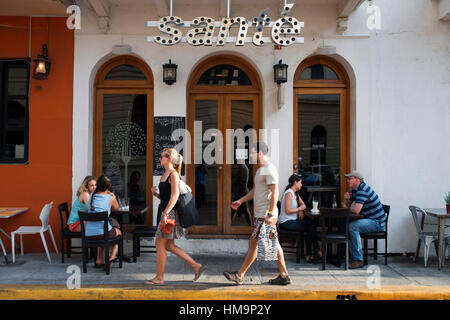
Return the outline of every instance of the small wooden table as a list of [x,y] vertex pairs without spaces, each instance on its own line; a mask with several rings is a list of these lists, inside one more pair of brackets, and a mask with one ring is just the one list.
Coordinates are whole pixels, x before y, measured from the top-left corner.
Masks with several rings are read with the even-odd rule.
[[[26,208],[10,208],[0,207],[0,219],[7,219],[27,211],[30,209]],[[0,237],[0,244],[2,248],[5,260],[8,265],[9,262],[7,256],[6,250]],[[11,240],[11,238],[0,226],[0,232],[4,234],[7,238]]]
[[446,214],[446,208],[424,208],[425,212],[430,216],[434,217],[438,219],[438,269],[440,270],[443,264],[443,262],[445,258],[444,246],[445,232],[445,225],[446,219],[450,219],[450,214]]

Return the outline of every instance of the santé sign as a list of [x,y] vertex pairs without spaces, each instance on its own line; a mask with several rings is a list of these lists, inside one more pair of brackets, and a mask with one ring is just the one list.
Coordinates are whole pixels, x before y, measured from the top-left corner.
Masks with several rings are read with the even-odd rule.
[[[148,42],[155,42],[161,45],[171,46],[181,42],[186,42],[194,46],[211,46],[214,44],[217,46],[222,46],[226,43],[234,42],[236,46],[242,46],[246,43],[251,42],[256,46],[260,46],[272,41],[276,44],[282,46],[287,46],[297,43],[304,43],[304,38],[299,36],[304,24],[294,17],[288,15],[294,4],[288,4],[283,9],[281,13],[281,17],[274,22],[272,22],[267,9],[263,10],[253,21],[249,21],[244,17],[222,18],[220,22],[208,17],[201,16],[189,21],[183,21],[182,17],[174,16],[167,16],[163,17],[158,21],[147,21],[147,27],[157,27],[163,34],[147,37]],[[271,37],[263,37],[264,27],[271,28]],[[187,31],[185,37],[179,27],[194,27]],[[252,26],[255,30],[252,37],[247,37],[248,31]],[[230,30],[233,26],[236,31],[236,37],[230,37]]]

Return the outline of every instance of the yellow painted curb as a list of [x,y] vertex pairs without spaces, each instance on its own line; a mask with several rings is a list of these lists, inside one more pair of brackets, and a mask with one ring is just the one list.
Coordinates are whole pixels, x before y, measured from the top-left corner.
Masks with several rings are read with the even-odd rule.
[[450,300],[450,286],[434,286],[430,287],[420,286],[386,286],[378,290],[370,290],[364,287],[353,287],[339,288],[335,286],[298,289],[289,289],[289,287],[275,288],[252,289],[247,286],[233,287],[204,287],[188,289],[167,286],[159,287],[120,285],[105,285],[89,286],[79,289],[70,290],[63,286],[33,285],[0,285],[0,299],[5,300],[336,300],[338,296],[355,298],[359,300]]

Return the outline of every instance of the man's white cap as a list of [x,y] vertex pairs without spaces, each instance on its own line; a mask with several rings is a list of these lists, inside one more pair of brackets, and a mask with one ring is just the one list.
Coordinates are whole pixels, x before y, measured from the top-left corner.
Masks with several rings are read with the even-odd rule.
[[349,172],[351,173],[345,174],[345,177],[350,177],[352,176],[361,180],[364,180],[364,178],[358,171],[352,170],[354,171]]

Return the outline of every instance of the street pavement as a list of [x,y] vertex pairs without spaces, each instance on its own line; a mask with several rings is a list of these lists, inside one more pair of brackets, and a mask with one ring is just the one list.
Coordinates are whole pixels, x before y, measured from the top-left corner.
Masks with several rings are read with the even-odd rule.
[[[82,272],[81,256],[75,253],[62,264],[60,254],[51,253],[52,263],[48,262],[45,253],[27,253],[23,256],[16,254],[16,264],[0,263],[0,299],[126,299],[176,299],[203,300],[268,299],[273,300],[308,299],[337,299],[341,298],[364,299],[450,299],[450,262],[439,271],[436,258],[430,258],[426,269],[421,256],[415,264],[410,256],[396,256],[388,258],[388,266],[384,265],[384,257],[377,260],[369,259],[369,265],[359,269],[345,270],[343,263],[340,268],[332,264],[327,264],[326,270],[322,270],[322,264],[306,263],[303,258],[298,265],[294,254],[285,252],[285,259],[292,284],[285,286],[273,286],[268,284],[268,280],[278,275],[278,268],[276,262],[265,262],[255,261],[248,271],[242,285],[236,285],[225,278],[222,272],[238,270],[245,256],[241,254],[193,254],[192,257],[207,268],[198,281],[193,282],[194,274],[189,265],[177,257],[169,253],[165,271],[165,284],[161,286],[148,286],[143,282],[154,277],[156,272],[156,255],[152,253],[143,253],[136,263],[124,262],[121,269],[116,262],[113,266],[110,275],[106,275],[103,269],[94,268],[94,262],[90,259],[86,274]],[[131,241],[125,241],[125,253],[131,253]],[[70,290],[78,283],[74,280],[80,270],[79,289]]]

